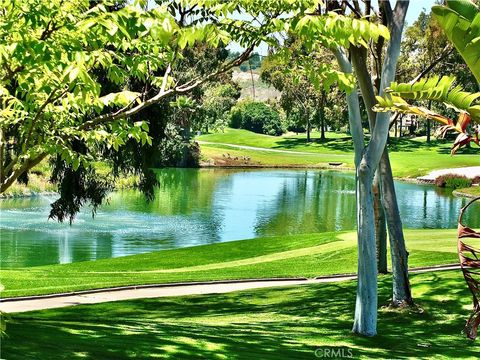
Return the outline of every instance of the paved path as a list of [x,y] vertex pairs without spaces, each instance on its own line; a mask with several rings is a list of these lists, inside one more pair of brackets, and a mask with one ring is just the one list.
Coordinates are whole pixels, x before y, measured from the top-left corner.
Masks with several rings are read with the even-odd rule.
[[427,181],[433,182],[438,177],[442,175],[450,174],[461,175],[465,176],[468,178],[472,179],[480,175],[480,166],[472,166],[474,167],[453,168],[437,170],[431,172],[427,175],[417,178],[418,180]]
[[263,151],[281,153],[295,154],[304,155],[320,155],[338,157],[342,157],[349,156],[351,155],[345,154],[331,154],[311,152],[306,152],[286,150],[274,149],[257,147],[242,145],[223,143],[211,142],[205,141],[201,141],[197,140],[198,144],[216,145],[220,145],[225,146],[242,149],[250,150]]
[[[57,308],[86,304],[104,303],[105,302],[146,298],[152,298],[178,296],[209,294],[217,294],[243,290],[273,287],[311,284],[320,283],[329,283],[341,281],[354,280],[356,275],[348,275],[326,276],[313,279],[273,279],[253,280],[223,281],[199,283],[166,284],[162,285],[127,286],[118,288],[94,290],[67,294],[63,294],[4,299],[0,302],[0,311],[10,313]],[[430,267],[411,269],[410,273],[418,273],[459,269],[459,265],[445,265],[443,266]]]

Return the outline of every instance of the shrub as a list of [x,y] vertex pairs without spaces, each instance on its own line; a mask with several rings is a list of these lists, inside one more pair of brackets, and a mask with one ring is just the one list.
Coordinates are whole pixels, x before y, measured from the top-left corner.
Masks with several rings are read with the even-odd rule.
[[452,188],[450,189],[466,188],[471,186],[472,184],[472,180],[464,176],[461,176],[453,174],[445,174],[447,175],[442,175],[436,178],[435,181],[435,185],[439,187]]
[[235,106],[230,113],[230,126],[234,128],[240,128],[263,134],[272,135],[281,135],[283,132],[282,125],[279,113],[273,108],[262,102],[246,101],[248,102],[243,102]]

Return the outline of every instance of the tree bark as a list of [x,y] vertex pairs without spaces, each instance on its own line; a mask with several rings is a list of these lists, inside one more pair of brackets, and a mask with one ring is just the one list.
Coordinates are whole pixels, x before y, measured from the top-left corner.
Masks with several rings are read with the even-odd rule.
[[405,243],[401,217],[400,216],[391,168],[390,161],[387,149],[385,149],[379,166],[379,170],[381,175],[381,181],[382,199],[387,219],[390,243],[390,248],[392,264],[393,284],[392,305],[397,307],[402,306],[407,306],[413,304],[409,280],[408,267],[408,254]]
[[324,141],[325,139],[325,115],[324,110],[326,94],[324,90],[322,92],[321,102],[319,112],[320,118],[321,136],[321,140]]
[[[408,305],[413,303],[410,286],[408,278],[408,255],[406,248],[401,219],[398,206],[388,152],[385,146],[383,151],[378,170],[376,176],[380,182],[380,194],[375,194],[375,184],[374,184],[376,225],[376,236],[379,272],[386,269],[380,267],[381,262],[385,258],[381,258],[384,247],[386,248],[386,238],[385,227],[381,230],[378,215],[386,216],[389,233],[392,264],[393,281],[392,302],[393,305]],[[363,97],[368,114],[371,132],[374,132],[379,117],[389,118],[388,114],[377,114],[372,109],[376,103],[372,81],[367,66],[366,50],[362,48],[351,48],[352,61]],[[377,207],[376,201],[382,201],[381,209],[386,211],[381,215]],[[388,130],[386,135],[388,138]]]
[[[370,168],[365,156],[364,136],[361,119],[359,101],[357,89],[355,87],[347,96],[347,100],[350,129],[354,145],[356,174],[356,203],[357,225],[358,259],[358,273],[356,302],[354,320],[352,331],[356,333],[368,336],[376,336],[377,308],[377,281],[378,275],[376,263],[376,251],[374,219],[372,185],[374,171]],[[352,73],[353,69],[346,55],[339,49],[334,52],[342,71],[346,73]]]
[[377,296],[377,279],[378,275],[376,263],[376,249],[374,223],[373,201],[372,186],[373,174],[366,161],[363,159],[361,164],[357,169],[357,220],[358,226],[357,230],[358,240],[358,273],[357,293],[355,310],[354,323],[352,332],[368,336],[372,336],[376,335],[377,312],[378,301]]
[[306,126],[307,136],[307,142],[311,142],[311,126],[310,115],[307,111],[306,115],[307,115],[306,121],[307,120]]
[[[348,102],[349,110],[354,112],[348,115],[351,123],[352,137],[354,141],[357,176],[357,192],[358,256],[358,277],[357,294],[353,332],[368,336],[376,335],[377,307],[377,282],[376,249],[374,223],[373,198],[372,189],[374,172],[379,164],[387,142],[389,127],[390,113],[380,113],[376,115],[376,123],[367,147],[358,144],[358,140],[363,142],[363,133],[360,118],[353,118],[354,114],[358,113],[357,109],[352,109],[353,102]],[[390,24],[391,39],[387,48],[382,68],[381,81],[379,92],[380,97],[384,94],[384,90],[394,80],[396,68],[400,51],[400,42],[409,1],[397,1],[394,12],[391,12],[388,1],[384,0],[380,3],[390,12],[387,17],[391,19]],[[336,55],[341,69],[345,72],[352,72],[351,65],[346,58],[341,56],[341,52],[337,50]],[[352,119],[359,122],[352,127]],[[360,159],[358,152],[361,148]]]
[[384,274],[388,273],[387,264],[387,243],[386,220],[385,212],[383,203],[381,197],[381,176],[378,170],[377,170],[374,177],[372,191],[373,191],[374,203],[375,229],[375,233],[377,252],[377,264],[378,272]]

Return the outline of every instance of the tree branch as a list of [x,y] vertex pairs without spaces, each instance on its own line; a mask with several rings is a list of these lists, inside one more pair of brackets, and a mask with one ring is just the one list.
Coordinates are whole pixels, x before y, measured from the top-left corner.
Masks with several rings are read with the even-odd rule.
[[77,130],[89,130],[100,124],[116,121],[133,115],[141,111],[146,108],[159,102],[165,97],[173,95],[186,93],[215,77],[228,71],[234,67],[239,65],[248,58],[254,49],[254,45],[251,45],[236,59],[229,62],[222,68],[215,72],[202,77],[198,77],[172,89],[166,90],[166,76],[164,76],[162,87],[156,95],[132,108],[129,105],[113,113],[101,115],[84,123],[77,128]]
[[[395,78],[395,74],[399,56],[402,33],[409,4],[409,0],[397,1],[395,7],[390,28],[391,36],[387,49],[382,69],[382,74],[381,83],[378,95],[383,96],[385,90]],[[376,124],[364,157],[365,162],[369,167],[371,171],[375,171],[384,150],[388,136],[389,118],[391,113],[378,113],[376,117]]]
[[10,187],[22,174],[35,166],[41,162],[47,155],[47,153],[42,153],[31,159],[29,159],[24,162],[24,164],[7,177],[0,185],[0,193],[2,193]]
[[418,81],[423,77],[426,75],[437,65],[453,52],[454,48],[450,46],[447,46],[439,57],[434,60],[422,71],[412,80],[411,79],[410,84],[416,83]]

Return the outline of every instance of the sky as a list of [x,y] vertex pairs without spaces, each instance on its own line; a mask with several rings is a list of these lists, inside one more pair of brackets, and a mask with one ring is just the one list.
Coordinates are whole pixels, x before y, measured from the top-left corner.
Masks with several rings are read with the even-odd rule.
[[[426,9],[426,12],[430,12],[431,7],[435,4],[436,0],[410,0],[410,2],[406,17],[407,25],[411,25],[418,17],[422,10]],[[255,51],[262,55],[267,55],[267,45],[263,42]],[[233,51],[241,51],[242,47],[235,43],[231,44],[227,48]],[[372,1],[374,8],[378,8],[376,1]],[[393,7],[396,1],[391,1]]]
[[[407,24],[411,24],[417,19],[420,12],[424,9],[428,12],[434,4],[435,4],[436,0],[410,0],[408,11],[406,16],[406,20]],[[267,54],[267,44],[261,44],[256,50],[259,54],[263,55]],[[233,51],[240,51],[243,49],[238,44],[234,43],[230,45],[229,44],[228,48]],[[150,8],[155,6],[155,0],[147,0]],[[373,7],[378,9],[378,0],[372,0]],[[393,8],[396,1],[394,0],[390,0]],[[239,19],[243,18],[240,14]]]

